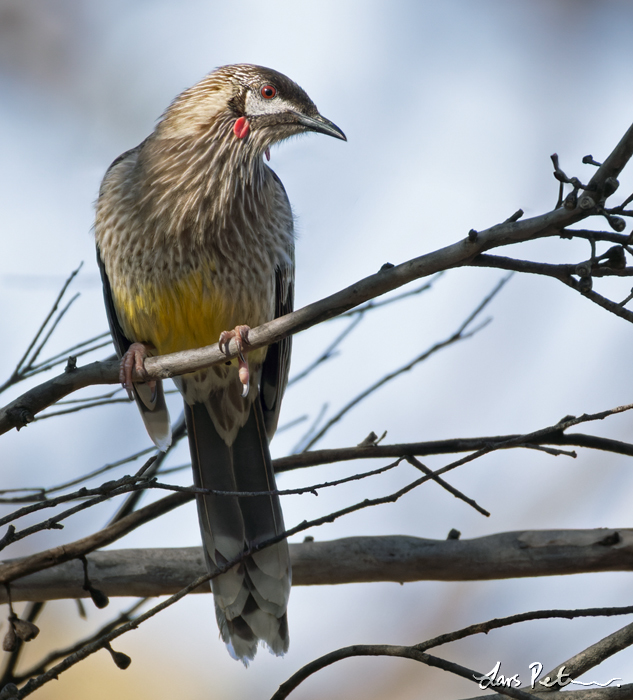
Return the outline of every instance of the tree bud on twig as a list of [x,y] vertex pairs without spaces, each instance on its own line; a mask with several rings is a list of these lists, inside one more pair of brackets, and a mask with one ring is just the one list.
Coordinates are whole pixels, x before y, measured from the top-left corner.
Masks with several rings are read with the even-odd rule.
[[15,631],[15,633],[23,642],[28,642],[36,638],[40,631],[38,627],[33,623],[26,620],[23,620],[16,618],[11,621]]
[[18,698],[19,688],[13,683],[7,683],[0,692],[0,700],[10,700],[13,698]]
[[604,186],[604,193],[605,197],[611,196],[618,188],[620,183],[615,177],[609,177],[605,179]]
[[91,586],[89,590],[90,595],[93,602],[98,609],[103,609],[109,605],[109,599],[107,595],[102,591],[98,589]]
[[585,293],[592,290],[592,277],[581,277],[578,284],[580,293]]
[[613,269],[624,269],[626,265],[626,258],[624,250],[621,246],[617,245],[610,248],[605,255],[607,261],[609,266]]
[[575,270],[575,274],[582,278],[590,276],[591,272],[591,263],[587,261],[587,262],[580,263],[576,266]]
[[602,164],[596,161],[591,154],[590,154],[583,156],[582,163],[585,164],[590,164],[595,166],[600,167]]
[[607,215],[606,217],[608,222],[612,229],[619,233],[623,232],[626,227],[626,223],[624,219],[617,216]]
[[114,662],[117,666],[119,668],[123,670],[127,669],[130,665],[132,660],[129,656],[123,653],[114,650],[108,642],[105,647],[110,653]]
[[13,624],[10,624],[9,628],[3,639],[3,650],[6,652],[11,652],[15,650],[18,640]]
[[568,194],[565,198],[564,203],[564,207],[569,210],[575,209],[577,205],[577,192],[574,190]]

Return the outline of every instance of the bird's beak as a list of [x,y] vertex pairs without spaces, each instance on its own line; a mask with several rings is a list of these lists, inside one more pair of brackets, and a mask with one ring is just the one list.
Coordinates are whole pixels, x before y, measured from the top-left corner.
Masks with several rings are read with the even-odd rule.
[[334,137],[346,141],[348,141],[343,131],[332,122],[320,115],[312,117],[297,112],[296,115],[299,122],[301,124],[310,130]]

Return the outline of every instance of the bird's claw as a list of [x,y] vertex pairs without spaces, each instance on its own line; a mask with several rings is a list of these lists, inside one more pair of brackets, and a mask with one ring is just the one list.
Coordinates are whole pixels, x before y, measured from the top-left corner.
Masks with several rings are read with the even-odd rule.
[[119,379],[121,383],[126,390],[130,399],[134,398],[132,391],[133,385],[133,380],[132,378],[134,371],[153,388],[156,384],[155,380],[148,380],[147,372],[144,366],[144,361],[148,354],[148,347],[144,344],[135,342],[131,344],[126,352],[121,359],[119,375]]
[[228,343],[234,338],[238,351],[237,355],[238,363],[238,374],[242,387],[242,397],[245,398],[248,394],[249,390],[250,376],[248,362],[245,356],[246,351],[243,347],[249,345],[248,334],[250,327],[246,325],[240,325],[229,331],[223,331],[220,336],[219,342],[220,348],[224,347],[225,354],[228,354]]

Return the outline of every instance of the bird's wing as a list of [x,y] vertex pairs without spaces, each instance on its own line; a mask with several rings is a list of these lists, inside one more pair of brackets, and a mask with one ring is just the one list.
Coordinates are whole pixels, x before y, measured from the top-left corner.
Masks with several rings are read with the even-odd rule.
[[103,291],[107,317],[111,333],[114,346],[118,356],[122,357],[133,342],[125,336],[117,317],[110,283],[101,254],[98,244],[97,246],[97,261],[103,285]]
[[[136,402],[148,432],[153,441],[164,452],[171,443],[171,428],[169,415],[166,405],[162,383],[159,379],[152,388],[146,384],[135,384],[133,389]],[[122,357],[133,342],[125,336],[117,316],[110,283],[100,251],[97,245],[97,260],[103,284],[104,299],[108,321],[114,345],[118,356]]]
[[[292,335],[278,342],[269,346],[262,370],[260,385],[260,396],[263,412],[265,428],[269,441],[273,436],[277,427],[282,399],[288,382],[292,342]],[[280,265],[275,272],[275,319],[294,311],[294,293],[295,261],[294,244],[287,251],[287,263]],[[271,170],[280,189],[280,194],[290,208],[285,190],[279,178]]]

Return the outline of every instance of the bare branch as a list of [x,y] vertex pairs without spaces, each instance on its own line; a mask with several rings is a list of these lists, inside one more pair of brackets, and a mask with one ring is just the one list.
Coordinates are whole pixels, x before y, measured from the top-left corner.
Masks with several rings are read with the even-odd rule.
[[[28,360],[30,354],[33,350],[49,322],[54,315],[68,287],[83,265],[82,263],[73,271],[66,280],[53,305],[34,337],[9,378],[0,386],[0,393],[10,386],[19,381],[22,374],[30,369],[32,363],[41,351],[50,335],[50,330],[46,337],[35,351],[32,358]],[[62,313],[55,323],[53,327],[57,324],[64,312]],[[74,301],[74,297],[66,308]]]
[[[462,639],[475,634],[487,633],[492,630],[527,621],[557,618],[570,619],[581,617],[601,617],[633,613],[633,605],[625,608],[600,608],[569,610],[545,610],[521,614],[477,624],[433,639],[413,646],[399,647],[388,645],[356,645],[339,649],[323,656],[307,664],[294,674],[289,680],[282,684],[271,700],[283,700],[301,683],[316,672],[342,659],[360,656],[398,656],[415,659],[427,663],[424,657],[416,657],[413,652],[423,653],[427,649]],[[428,665],[439,667],[478,683],[485,675],[470,671],[468,676],[455,668],[452,664],[436,657],[430,657],[434,661]],[[626,693],[621,695],[609,693],[594,695],[596,689],[574,692],[573,696],[579,700],[587,700],[592,697],[596,700],[604,700],[611,698],[630,697]],[[497,686],[498,693],[488,698],[499,698],[503,696],[532,698],[533,694],[513,688]],[[618,643],[621,644],[631,636],[630,631],[620,636]],[[612,641],[609,646],[617,646]],[[515,691],[522,694],[514,695]],[[610,690],[620,690],[618,687]]]
[[488,634],[490,631],[525,622],[548,619],[565,619],[569,620],[581,617],[607,617],[633,614],[633,606],[611,607],[576,609],[563,609],[541,610],[522,613],[475,624],[451,633],[444,634],[414,646],[422,651],[469,637],[478,634]]
[[[460,438],[388,445],[374,445],[336,448],[310,451],[276,459],[273,463],[276,473],[302,468],[351,460],[374,458],[393,458],[407,455],[424,456],[467,452],[497,445],[507,449],[518,447],[531,447],[537,444],[537,438],[531,437],[532,442],[527,441],[527,436],[511,435],[474,438]],[[543,444],[579,446],[633,456],[633,444],[623,442],[606,438],[578,433],[565,434],[556,426],[551,433],[542,435],[538,440]]]
[[354,329],[364,319],[362,314],[353,318],[349,324],[319,356],[317,359],[296,375],[289,379],[288,386],[292,385],[303,379],[314,371],[318,367],[322,364],[331,359],[336,355],[335,350],[341,343],[344,339],[348,337]]
[[409,455],[405,459],[411,464],[430,477],[443,488],[456,497],[472,506],[476,510],[488,518],[491,514],[479,505],[476,501],[468,497],[440,477],[435,475],[432,470],[427,467],[413,456]]
[[[577,678],[598,665],[611,656],[633,644],[633,622],[623,628],[608,636],[559,665],[544,675],[555,679],[560,671],[573,678]],[[550,692],[559,690],[561,686],[557,684],[543,689]]]
[[[590,289],[581,289],[580,284],[572,275],[571,266],[567,265],[554,265],[547,263],[540,263],[497,256],[487,255],[481,255],[471,261],[469,265],[495,268],[549,276],[557,279],[573,289],[581,293],[587,298],[599,306],[624,319],[633,323],[633,312],[624,309],[622,305],[612,301]],[[617,273],[633,274],[633,267],[618,271]],[[598,277],[599,270],[592,270],[591,274]]]
[[17,560],[0,565],[0,583],[9,583],[30,573],[51,567],[86,554],[115,541],[132,530],[162,514],[192,499],[193,495],[176,493],[171,495],[134,512],[109,526],[93,534],[69,544],[56,547],[46,550],[22,560]]
[[[3,669],[0,678],[0,688],[3,688],[7,683],[15,681],[14,671],[17,666],[20,656],[24,650],[24,640],[16,635],[15,645],[12,651],[4,657],[2,665]],[[31,623],[35,623],[45,605],[43,602],[30,602],[25,611],[22,615],[22,619],[26,620]]]
[[[488,580],[612,571],[633,571],[633,529],[599,529],[590,530],[516,531],[469,539],[434,540],[405,536],[353,537],[330,541],[309,541],[290,544],[294,585],[329,585],[363,582],[391,581],[400,583],[419,580],[458,581]],[[88,556],[91,582],[109,596],[135,596],[144,597],[173,594],[206,570],[201,547],[191,548],[114,550],[94,552]],[[33,573],[37,567],[19,570],[20,580],[12,576],[11,590],[14,601],[86,597],[81,564],[67,557],[50,563],[54,568]],[[67,546],[79,554],[95,550],[80,540]],[[0,569],[4,581],[5,566],[16,568],[30,562],[30,558],[3,563]],[[174,505],[163,499],[152,506],[160,509]],[[62,548],[54,548],[45,561],[53,560]],[[6,601],[6,595],[0,587],[0,602]],[[428,648],[444,642],[435,640]],[[101,532],[93,536],[102,538]]]
[[[70,356],[79,357],[105,347],[112,346],[112,341],[109,332],[105,332],[87,340],[77,343],[69,348],[50,357],[37,364],[31,365],[29,370],[24,372],[24,378],[30,377],[48,370],[67,361]],[[97,341],[107,338],[108,339],[102,342]]]
[[124,403],[129,405],[130,399],[126,397],[116,399],[114,398],[105,399],[100,401],[83,402],[78,405],[73,407],[47,413],[34,417],[33,422],[63,415],[67,415],[91,408],[107,405],[120,404]]
[[21,683],[36,675],[44,673],[49,666],[57,661],[75,653],[85,646],[94,643],[110,631],[115,629],[127,622],[135,620],[134,615],[140,607],[146,603],[146,599],[140,599],[116,617],[87,638],[79,641],[72,645],[66,648],[56,650],[49,653],[39,662],[34,666],[19,674],[0,680],[0,687],[8,682]]
[[379,302],[375,302],[371,300],[365,304],[345,313],[340,316],[341,318],[345,317],[354,316],[359,314],[363,315],[367,312],[401,301],[403,299],[418,295],[431,289],[434,282],[446,273],[442,271],[436,274],[433,279],[419,286],[414,289],[383,300]]
[[[301,683],[316,672],[332,664],[347,658],[363,656],[387,656],[407,658],[423,663],[429,666],[436,667],[462,677],[472,682],[478,682],[478,678],[484,675],[460,665],[419,651],[413,647],[389,645],[356,645],[342,648],[321,657],[307,664],[281,685],[276,693],[272,696],[270,700],[284,700]],[[533,694],[514,688],[500,687],[499,691],[502,695],[515,698],[519,700],[533,700]]]

